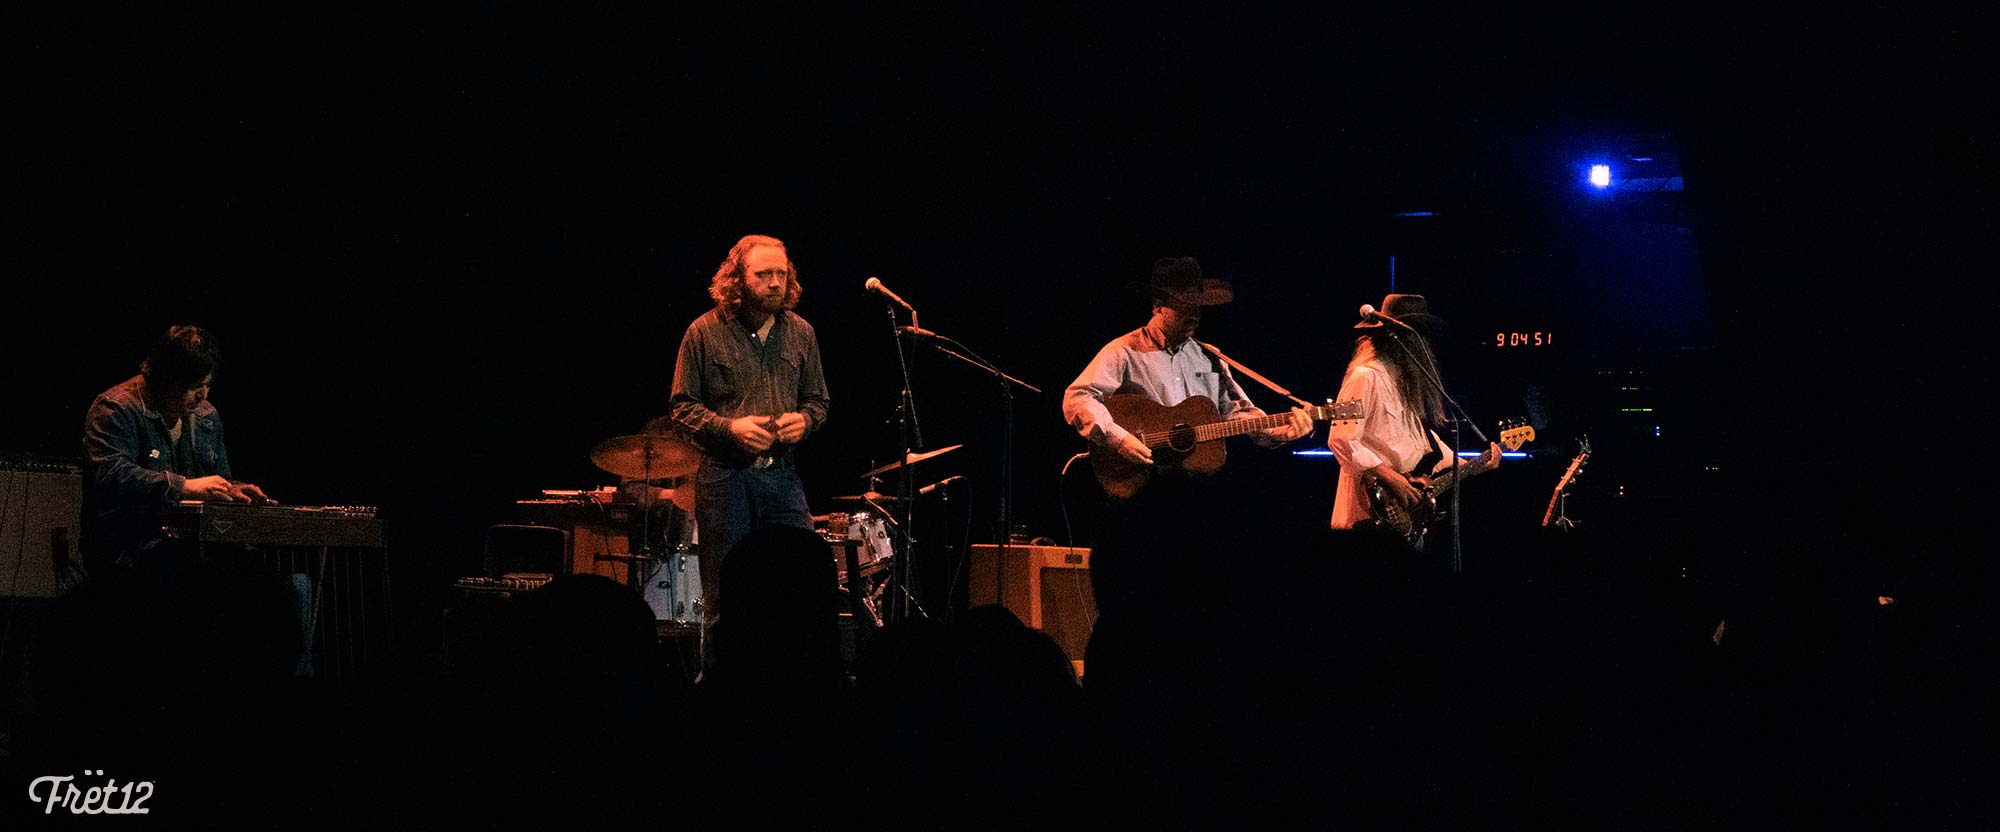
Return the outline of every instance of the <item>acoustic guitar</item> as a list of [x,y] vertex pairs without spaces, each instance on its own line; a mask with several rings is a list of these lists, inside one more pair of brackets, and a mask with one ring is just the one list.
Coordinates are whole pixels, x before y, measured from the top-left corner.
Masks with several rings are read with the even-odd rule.
[[[1178,469],[1200,474],[1212,474],[1224,467],[1227,438],[1286,425],[1291,419],[1290,411],[1255,418],[1224,421],[1212,399],[1197,395],[1170,407],[1139,394],[1112,394],[1103,401],[1114,422],[1140,438],[1154,454],[1152,466],[1130,462],[1111,445],[1092,445],[1089,452],[1093,469],[1103,490],[1114,499],[1126,499],[1137,493],[1157,469]],[[1330,421],[1333,430],[1351,433],[1361,420],[1360,403],[1357,399],[1305,408],[1313,422]]]

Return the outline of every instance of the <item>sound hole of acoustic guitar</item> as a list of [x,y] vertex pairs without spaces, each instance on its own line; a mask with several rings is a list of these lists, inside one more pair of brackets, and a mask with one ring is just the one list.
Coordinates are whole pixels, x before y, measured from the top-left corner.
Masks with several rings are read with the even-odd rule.
[[1184,454],[1190,452],[1196,444],[1196,432],[1194,427],[1184,424],[1177,424],[1169,429],[1166,446],[1175,452]]

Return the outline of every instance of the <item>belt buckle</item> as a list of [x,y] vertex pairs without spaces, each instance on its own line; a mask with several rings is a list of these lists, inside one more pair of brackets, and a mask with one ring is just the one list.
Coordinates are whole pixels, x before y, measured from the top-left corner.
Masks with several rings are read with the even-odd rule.
[[761,454],[753,460],[752,467],[756,469],[767,469],[773,466],[776,460],[774,456],[769,454]]

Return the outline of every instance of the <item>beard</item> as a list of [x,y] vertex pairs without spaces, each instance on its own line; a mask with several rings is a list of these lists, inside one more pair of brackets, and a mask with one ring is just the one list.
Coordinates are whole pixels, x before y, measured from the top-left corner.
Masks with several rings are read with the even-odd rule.
[[745,305],[757,310],[761,315],[774,315],[784,309],[786,298],[785,293],[769,294],[752,292],[747,296]]

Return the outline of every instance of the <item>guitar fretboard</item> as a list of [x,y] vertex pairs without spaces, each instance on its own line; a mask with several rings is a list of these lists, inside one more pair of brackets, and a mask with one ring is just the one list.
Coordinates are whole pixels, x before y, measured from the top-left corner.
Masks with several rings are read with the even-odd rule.
[[[1288,412],[1245,419],[1221,421],[1193,427],[1195,441],[1200,442],[1216,440],[1274,428],[1289,423],[1292,415]],[[1340,402],[1305,408],[1309,418],[1314,421],[1359,419],[1358,402]],[[1151,447],[1166,443],[1176,428],[1151,432],[1141,434],[1142,440]]]

